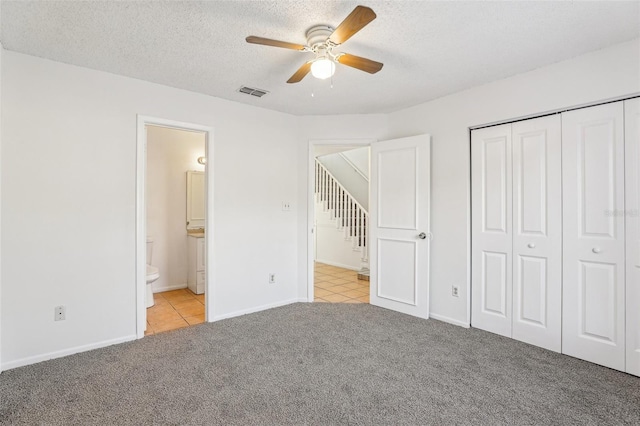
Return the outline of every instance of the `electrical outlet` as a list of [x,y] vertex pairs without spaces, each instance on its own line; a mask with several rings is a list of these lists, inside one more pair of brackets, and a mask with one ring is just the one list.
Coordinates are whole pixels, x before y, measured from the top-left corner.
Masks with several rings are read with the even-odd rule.
[[66,311],[65,306],[56,306],[54,309],[54,320],[57,321],[65,320],[66,316]]
[[275,284],[276,280],[276,276],[275,273],[270,273],[269,276],[269,284]]
[[452,285],[452,296],[455,297],[459,297],[459,287],[454,285],[453,287]]
[[282,204],[282,210],[285,211],[290,211],[291,209],[291,203],[286,201],[283,201]]

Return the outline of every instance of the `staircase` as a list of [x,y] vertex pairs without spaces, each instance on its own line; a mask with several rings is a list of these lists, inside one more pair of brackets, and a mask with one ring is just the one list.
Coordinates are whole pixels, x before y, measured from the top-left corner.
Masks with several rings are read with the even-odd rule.
[[368,277],[368,239],[367,235],[368,213],[319,161],[316,158],[315,165],[315,199],[316,203],[321,203],[324,211],[330,213],[331,219],[335,220],[336,229],[343,232],[345,241],[351,242],[352,250],[360,252],[363,270],[359,273]]

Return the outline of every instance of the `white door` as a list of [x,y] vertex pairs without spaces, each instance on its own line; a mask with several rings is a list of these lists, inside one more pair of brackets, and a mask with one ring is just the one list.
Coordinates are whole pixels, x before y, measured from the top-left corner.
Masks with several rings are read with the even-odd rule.
[[370,300],[371,304],[422,318],[429,318],[429,258],[430,160],[430,135],[421,135],[412,137],[378,142],[371,144],[370,195],[370,269],[371,289]]
[[625,100],[625,129],[626,159],[626,225],[627,247],[626,306],[627,319],[626,323],[627,327],[626,346],[627,350],[626,361],[626,372],[640,376],[640,99]]
[[472,153],[472,326],[502,335],[511,337],[512,333],[512,197],[512,178],[511,123],[472,131]]
[[512,123],[513,183],[513,303],[512,338],[559,352],[561,348],[562,282],[562,210],[561,121],[558,115]]
[[616,369],[625,370],[625,229],[624,216],[619,213],[624,211],[624,157],[623,102],[609,104],[567,112],[562,115],[563,175],[563,309],[562,352],[569,355]]

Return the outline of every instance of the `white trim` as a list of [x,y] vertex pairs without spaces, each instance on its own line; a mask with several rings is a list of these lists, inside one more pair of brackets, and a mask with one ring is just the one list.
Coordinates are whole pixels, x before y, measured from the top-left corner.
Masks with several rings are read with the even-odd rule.
[[185,282],[184,284],[166,285],[168,286],[158,287],[154,288],[153,291],[154,294],[157,293],[175,290],[178,289],[183,289],[188,288],[188,286]]
[[316,259],[315,262],[320,263],[326,264],[328,265],[342,268],[355,271],[359,271],[361,269],[359,268],[348,265],[346,265],[336,262],[328,261],[320,259]]
[[214,163],[213,152],[213,128],[208,126],[153,117],[137,115],[137,142],[136,177],[136,332],[137,338],[143,338],[146,325],[146,305],[145,301],[146,283],[146,216],[145,193],[146,167],[146,125],[151,125],[189,131],[205,133],[205,156],[208,166],[205,170],[206,211],[205,226],[205,244],[207,255],[205,269],[205,318],[209,323],[214,316],[213,305],[214,295],[213,280],[215,267],[214,262],[215,257],[214,253],[213,242],[209,237],[214,231],[214,197],[209,195],[209,188],[214,188],[214,171],[210,172]]
[[548,110],[544,112],[535,113],[517,117],[471,126],[468,128],[471,130],[475,130],[487,127],[489,127],[537,118],[549,115],[559,114],[570,111],[611,103],[617,102],[640,97],[640,92],[631,94],[618,96],[596,101],[588,102],[568,107],[551,110]]
[[315,254],[314,241],[315,205],[314,185],[315,179],[315,163],[314,146],[330,145],[351,146],[355,146],[359,147],[368,146],[377,141],[376,139],[369,138],[365,139],[310,139],[308,143],[308,169],[307,192],[307,287],[307,300],[313,301],[314,293],[314,262]]
[[462,321],[445,316],[432,313],[430,313],[428,318],[459,326],[465,328],[470,328],[469,324]]
[[345,150],[344,152],[339,152],[338,155],[346,161],[349,165],[351,167],[361,176],[368,182],[369,182],[369,178],[366,176],[364,174],[348,157],[344,155]]
[[138,339],[136,335],[130,335],[128,336],[122,337],[74,347],[58,351],[51,352],[39,355],[23,358],[6,363],[2,365],[2,370],[7,370],[33,364],[45,361],[92,350],[114,345]]
[[232,312],[214,317],[212,321],[218,321],[231,318],[262,311],[291,304],[301,302],[307,302],[307,299],[301,298],[294,298],[287,300],[245,309]]

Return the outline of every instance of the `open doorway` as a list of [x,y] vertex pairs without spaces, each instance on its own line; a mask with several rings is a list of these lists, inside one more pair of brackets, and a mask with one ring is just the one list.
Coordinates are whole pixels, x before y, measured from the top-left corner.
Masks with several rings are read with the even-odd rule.
[[204,322],[205,297],[204,276],[204,243],[206,208],[205,201],[205,133],[151,125],[147,125],[146,212],[147,234],[146,267],[146,295],[147,321],[145,336],[198,324]]
[[326,145],[318,144],[311,147],[313,155],[311,166],[313,170],[311,183],[313,224],[312,262],[313,274],[311,293],[314,302],[333,303],[369,303],[369,254],[367,229],[369,218],[369,144]]
[[[423,134],[403,138],[380,141],[309,141],[309,172],[308,223],[309,229],[308,252],[308,301],[313,302],[315,290],[316,230],[315,205],[318,198],[316,194],[316,148],[329,145],[340,146],[368,146],[370,150],[369,173],[369,210],[363,235],[369,252],[367,256],[370,265],[369,302],[374,305],[422,318],[429,318],[429,257],[432,235],[430,231],[430,197],[431,135]],[[333,152],[342,152],[341,148]]]
[[209,256],[206,249],[211,236],[206,224],[210,222],[212,204],[207,189],[211,187],[211,177],[207,166],[211,129],[201,126],[143,117],[138,117],[138,132],[137,243],[137,337],[190,326],[204,322],[213,316],[210,308],[211,294],[207,270]]

